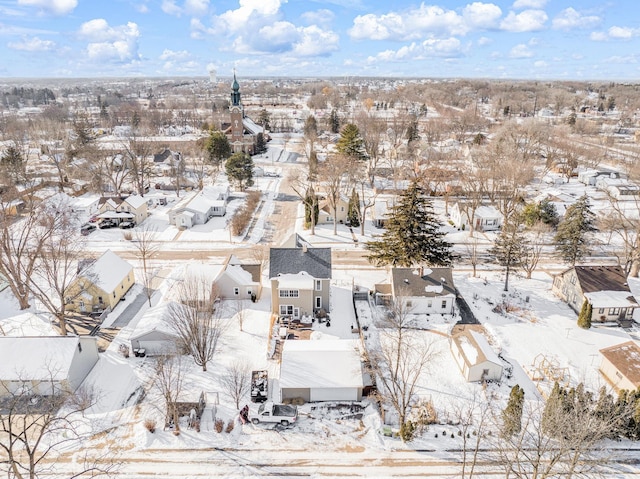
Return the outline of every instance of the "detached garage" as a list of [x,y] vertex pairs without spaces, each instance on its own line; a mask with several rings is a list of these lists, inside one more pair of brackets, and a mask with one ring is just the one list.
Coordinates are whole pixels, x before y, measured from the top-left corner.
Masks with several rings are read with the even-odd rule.
[[283,401],[288,399],[301,398],[307,402],[326,401],[358,401],[362,399],[363,381],[363,374],[358,343],[352,340],[289,340],[284,343],[282,355],[280,377],[281,397]]
[[171,312],[173,308],[179,308],[186,307],[176,302],[168,302],[156,306],[148,310],[140,319],[130,340],[132,350],[144,350],[145,355],[149,356],[153,356],[176,353],[178,349],[179,339],[171,325]]
[[453,356],[467,382],[488,381],[498,381],[501,379],[503,368],[501,361],[497,355],[493,350],[484,336],[479,330],[474,330],[472,325],[458,325],[453,328],[451,335],[450,345]]

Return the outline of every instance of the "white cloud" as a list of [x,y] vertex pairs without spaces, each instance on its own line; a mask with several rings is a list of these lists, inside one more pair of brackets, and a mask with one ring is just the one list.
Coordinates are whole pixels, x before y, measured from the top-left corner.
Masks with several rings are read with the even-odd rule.
[[542,60],[539,60],[534,62],[534,66],[537,68],[546,68],[548,65],[548,63]]
[[323,30],[315,25],[307,27],[299,28],[300,37],[293,47],[293,51],[294,55],[307,57],[312,56],[318,56],[327,55],[332,52],[338,50],[339,42],[339,37],[335,32],[328,30]]
[[169,49],[165,49],[159,57],[159,59],[164,61],[169,60],[184,60],[191,57],[189,52],[185,50],[179,51],[174,51]]
[[326,9],[322,9],[315,11],[309,11],[302,14],[301,17],[307,24],[314,25],[319,25],[327,27],[334,21],[335,15],[333,11]]
[[267,24],[277,16],[279,12],[281,3],[280,0],[240,0],[240,8],[233,10],[229,10],[214,18],[214,24],[218,27],[223,29],[227,32],[234,33],[240,31],[254,23],[258,22],[263,25]]
[[487,45],[492,43],[494,41],[490,38],[486,37],[483,36],[478,39],[478,45],[482,46]]
[[48,40],[43,40],[37,37],[30,38],[24,38],[19,42],[12,42],[8,43],[9,48],[16,50],[26,51],[30,52],[47,51],[53,50],[56,46],[55,42]]
[[182,6],[178,5],[176,0],[163,0],[161,7],[162,11],[167,14],[176,16],[189,15],[195,16],[200,15],[204,15],[208,12],[210,0],[185,0],[182,4]]
[[414,42],[404,46],[397,50],[387,50],[380,52],[376,55],[367,57],[367,63],[372,64],[382,61],[385,62],[400,62],[410,60],[422,60],[435,57],[446,58],[452,58],[461,56],[462,52],[460,41],[456,38],[451,37],[446,39],[428,39],[422,42]]
[[77,0],[18,0],[18,5],[23,5],[40,7],[45,11],[58,15],[63,15],[71,12],[77,7]]
[[516,0],[513,4],[513,9],[525,9],[529,8],[534,9],[542,9],[546,5],[548,0]]
[[591,28],[597,25],[601,22],[601,18],[594,15],[584,15],[577,11],[573,8],[569,7],[560,12],[552,21],[552,26],[554,29],[569,30],[577,28]]
[[500,25],[501,29],[511,32],[522,32],[535,31],[543,29],[545,23],[548,19],[547,14],[542,10],[526,10],[517,14],[511,11],[503,20]]
[[138,58],[138,46],[137,41],[140,34],[136,23],[129,22],[125,25],[110,27],[105,19],[94,19],[82,24],[79,33],[80,37],[88,40],[87,51],[88,57],[93,60],[99,59],[107,61],[113,61],[126,62],[134,60]]
[[622,27],[616,26],[612,26],[605,32],[600,31],[592,32],[590,36],[591,40],[598,41],[605,41],[613,39],[622,40],[629,40],[635,37],[640,36],[640,28]]
[[370,14],[360,15],[354,19],[352,27],[349,31],[349,35],[355,39],[386,40],[415,40],[423,37],[427,34],[444,36],[463,35],[474,29],[488,29],[497,27],[497,22],[503,11],[496,5],[491,3],[474,2],[463,8],[461,15],[453,10],[447,10],[438,6],[421,4],[419,7],[401,12],[392,12],[381,15]]
[[529,48],[526,44],[518,44],[511,49],[509,53],[509,57],[515,59],[530,58],[534,56],[533,52]]

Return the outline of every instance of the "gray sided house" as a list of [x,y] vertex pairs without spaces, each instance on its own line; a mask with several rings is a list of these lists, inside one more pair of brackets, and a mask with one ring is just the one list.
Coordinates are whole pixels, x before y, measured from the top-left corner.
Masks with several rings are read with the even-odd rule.
[[581,311],[584,301],[588,301],[592,307],[592,315],[591,320],[595,322],[616,322],[622,326],[629,326],[633,320],[633,314],[638,305],[628,286],[626,275],[620,266],[575,266],[560,273],[554,277],[552,292],[564,301],[577,313]]
[[139,321],[130,339],[132,351],[143,350],[146,356],[152,356],[176,354],[181,348],[181,340],[172,325],[172,315],[174,310],[178,308],[184,308],[187,307],[177,302],[166,302],[153,307],[146,311]]
[[451,268],[446,267],[436,268],[416,267],[418,268],[392,268],[391,273],[391,279],[390,284],[380,284],[375,287],[377,304],[388,304],[393,301],[400,300],[404,301],[408,313],[415,314],[442,314],[449,315],[453,314],[457,291],[454,285]]
[[304,246],[293,248],[270,248],[270,269],[269,274],[272,291],[272,313],[295,319],[323,310],[327,312],[330,310],[329,298],[330,294],[330,282],[332,273],[331,248],[312,248]]
[[79,387],[98,360],[97,338],[85,336],[42,336],[22,337],[0,336],[0,398],[16,394],[55,396],[66,391],[74,391]]

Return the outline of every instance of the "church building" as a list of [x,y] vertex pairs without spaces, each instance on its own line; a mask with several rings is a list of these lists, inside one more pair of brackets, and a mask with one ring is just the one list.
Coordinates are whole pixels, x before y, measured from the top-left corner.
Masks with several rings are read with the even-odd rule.
[[259,133],[263,133],[264,141],[268,141],[263,128],[245,115],[241,99],[240,87],[234,71],[230,105],[230,124],[223,125],[223,131],[229,140],[231,147],[233,153],[240,152],[244,152],[252,155],[256,152],[257,138]]

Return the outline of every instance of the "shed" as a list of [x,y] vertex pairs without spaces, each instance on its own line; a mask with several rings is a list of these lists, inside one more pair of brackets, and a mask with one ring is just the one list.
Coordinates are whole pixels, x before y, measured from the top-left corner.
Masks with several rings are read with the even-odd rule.
[[454,326],[450,340],[450,345],[453,356],[467,382],[486,381],[500,381],[503,369],[502,363],[487,341],[483,334],[467,326]]
[[600,371],[607,381],[617,390],[636,390],[640,385],[640,347],[635,341],[629,341],[599,350],[602,355],[602,361],[600,367]]
[[307,401],[359,401],[362,397],[362,393],[364,385],[362,365],[357,341],[352,340],[287,340],[283,347],[280,375],[281,398],[283,401],[288,399],[301,398]]

